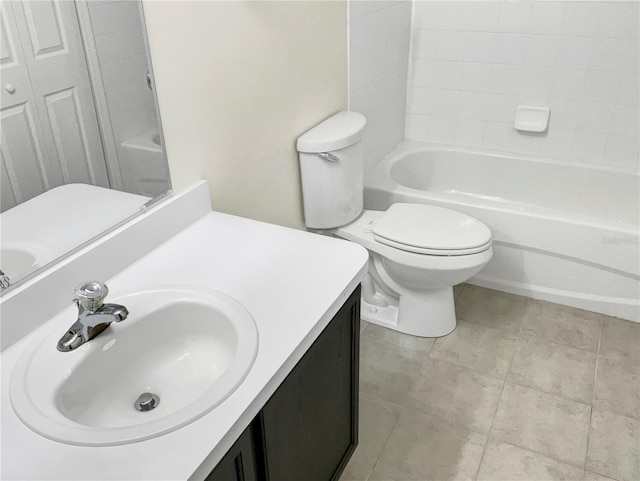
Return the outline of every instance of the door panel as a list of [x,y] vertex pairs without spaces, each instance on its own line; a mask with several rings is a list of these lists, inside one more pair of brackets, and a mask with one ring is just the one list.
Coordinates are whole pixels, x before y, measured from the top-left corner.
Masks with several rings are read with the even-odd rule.
[[78,159],[74,162],[64,162],[61,166],[64,183],[78,182],[83,183],[92,183],[96,177],[92,152],[90,151],[85,124],[79,104],[77,91],[73,86],[72,88],[45,96],[45,102],[47,110],[47,118],[49,119],[57,156],[62,159]]
[[64,25],[61,18],[60,5],[58,2],[50,1],[38,1],[36,2],[28,1],[23,3],[24,12],[33,51],[33,56],[37,59],[49,55],[64,54],[68,52],[66,48],[64,34]]
[[13,187],[13,203],[20,203],[37,195],[51,187],[46,172],[45,164],[39,142],[34,118],[28,103],[23,103],[2,110],[0,121],[2,128],[2,162],[8,178]]
[[[109,188],[109,182],[89,76],[74,2],[61,0],[32,2],[11,2],[27,68],[34,94],[35,104],[41,121],[44,138],[43,148],[47,151],[53,174],[58,183],[83,182]],[[72,116],[62,121],[62,111],[68,112]]]

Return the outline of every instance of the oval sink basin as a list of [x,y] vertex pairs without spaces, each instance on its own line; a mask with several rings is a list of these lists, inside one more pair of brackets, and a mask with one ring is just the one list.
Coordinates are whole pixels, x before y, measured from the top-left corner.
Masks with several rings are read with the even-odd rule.
[[17,280],[31,273],[41,267],[50,262],[59,255],[59,251],[56,249],[47,245],[29,242],[7,242],[3,241],[0,250],[0,267],[5,274],[12,280]]
[[[29,428],[48,438],[76,445],[113,445],[129,443],[155,437],[179,428],[206,414],[226,399],[243,381],[254,362],[258,347],[258,333],[253,318],[243,306],[228,296],[216,291],[194,287],[166,286],[108,297],[107,302],[125,305],[130,313],[122,323],[114,323],[98,336],[71,352],[59,352],[56,347],[58,339],[71,324],[46,330],[26,348],[13,369],[10,384],[10,401],[17,415]],[[142,394],[151,393],[157,397],[152,401]]]

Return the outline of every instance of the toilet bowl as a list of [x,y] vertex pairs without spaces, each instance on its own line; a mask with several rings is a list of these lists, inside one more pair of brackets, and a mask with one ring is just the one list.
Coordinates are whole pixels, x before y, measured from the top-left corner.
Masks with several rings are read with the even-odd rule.
[[[361,316],[364,320],[412,335],[424,337],[439,337],[450,333],[456,326],[453,286],[469,279],[483,268],[492,257],[491,236],[489,229],[477,220],[452,210],[417,204],[393,204],[386,212],[365,210],[356,220],[345,226],[330,231],[333,235],[360,244],[370,252],[369,268],[363,284]],[[424,231],[426,235],[421,241],[422,245],[416,245],[416,238],[401,230],[393,231],[396,240],[390,245],[376,233],[388,223],[383,221],[396,216],[400,217],[419,231]],[[433,245],[448,246],[448,249],[434,249]],[[429,234],[435,234],[442,239],[428,238]],[[446,236],[451,236],[450,242],[446,243]]]
[[370,259],[368,272],[363,282],[361,315],[364,320],[416,336],[437,337],[450,333],[456,326],[453,286],[469,279],[483,268],[492,257],[491,232],[488,227],[470,216],[448,209],[418,204],[393,204],[385,211],[363,210],[363,184],[364,154],[362,134],[367,119],[357,112],[340,112],[319,124],[298,138],[297,145],[300,157],[305,223],[308,228],[361,244],[369,251]]

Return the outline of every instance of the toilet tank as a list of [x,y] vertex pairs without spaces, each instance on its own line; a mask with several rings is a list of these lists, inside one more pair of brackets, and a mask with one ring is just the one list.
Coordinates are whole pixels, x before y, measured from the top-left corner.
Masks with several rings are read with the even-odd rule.
[[367,119],[360,113],[350,111],[338,113],[317,125],[298,138],[297,145],[300,161],[305,223],[307,227],[315,229],[327,229],[339,227],[349,223],[359,216],[363,208],[363,184],[364,162],[363,132]]

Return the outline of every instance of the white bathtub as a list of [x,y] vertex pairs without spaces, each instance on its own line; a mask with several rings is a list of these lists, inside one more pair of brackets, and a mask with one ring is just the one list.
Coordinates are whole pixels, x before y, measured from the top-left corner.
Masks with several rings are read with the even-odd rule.
[[466,213],[482,221],[492,229],[494,242],[494,259],[470,283],[602,313],[640,322],[640,246],[639,242],[640,174],[593,167],[562,165],[530,157],[469,151],[419,142],[405,141],[365,176],[365,208],[381,210],[396,202],[414,202],[446,207]]
[[127,140],[121,143],[119,151],[120,159],[120,169],[123,177],[124,189],[128,192],[153,197],[164,194],[171,188],[170,183],[168,166],[165,157],[158,129],[154,128]]

